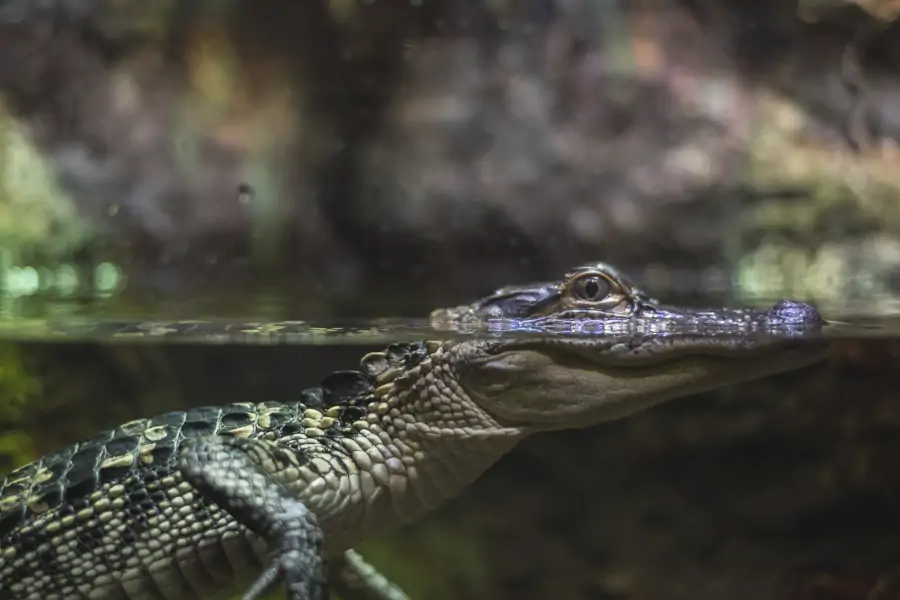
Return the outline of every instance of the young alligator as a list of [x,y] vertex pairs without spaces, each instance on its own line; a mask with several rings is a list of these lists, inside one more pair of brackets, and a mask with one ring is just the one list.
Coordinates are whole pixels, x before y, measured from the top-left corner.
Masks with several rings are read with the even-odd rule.
[[785,300],[766,310],[687,310],[661,307],[606,264],[578,268],[557,283],[505,288],[472,305],[433,312],[435,325],[485,330],[499,325],[516,331],[514,335],[446,336],[447,340],[397,344],[363,357],[357,371],[336,371],[289,403],[250,403],[198,408],[130,422],[14,471],[0,485],[0,599],[5,600],[184,600],[224,598],[246,588],[245,599],[255,600],[281,582],[286,584],[288,600],[322,599],[327,595],[326,555],[365,585],[347,590],[384,597],[403,597],[349,549],[366,537],[417,518],[463,489],[527,435],[539,431],[586,427],[635,413],[665,400],[806,365],[823,357],[824,342],[806,344],[824,323],[812,306]]

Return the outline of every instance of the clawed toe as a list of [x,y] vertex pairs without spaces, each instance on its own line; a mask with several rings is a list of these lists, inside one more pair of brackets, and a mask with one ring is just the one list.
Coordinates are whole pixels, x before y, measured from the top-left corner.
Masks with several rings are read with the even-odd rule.
[[241,600],[259,600],[274,591],[278,584],[284,582],[286,590],[286,600],[327,600],[328,594],[327,582],[325,577],[312,576],[302,567],[304,563],[302,557],[293,555],[289,552],[275,558],[273,562],[248,589],[243,596]]

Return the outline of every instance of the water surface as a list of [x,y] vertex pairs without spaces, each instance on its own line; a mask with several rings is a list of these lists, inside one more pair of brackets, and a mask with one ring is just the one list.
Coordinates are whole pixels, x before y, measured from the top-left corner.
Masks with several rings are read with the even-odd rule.
[[[605,334],[601,326],[581,323],[578,327],[565,330],[537,331],[514,321],[492,323],[484,327],[450,328],[433,326],[427,318],[392,317],[367,319],[285,318],[286,308],[273,303],[265,310],[218,310],[207,305],[189,306],[182,305],[126,307],[94,302],[46,301],[6,304],[0,314],[0,341],[17,342],[64,342],[180,344],[313,345],[382,345],[414,339],[450,339],[475,336],[568,336],[587,337]],[[822,311],[829,324],[816,336],[827,339],[900,337],[900,314],[866,315],[845,307],[844,311]],[[756,331],[754,335],[779,337],[787,333],[774,331]],[[666,334],[692,333],[692,330],[668,328]],[[609,331],[605,332],[624,335],[636,332],[632,329]],[[703,331],[710,334],[729,334],[728,329]],[[202,316],[194,318],[185,315],[216,315],[217,312],[226,316]]]

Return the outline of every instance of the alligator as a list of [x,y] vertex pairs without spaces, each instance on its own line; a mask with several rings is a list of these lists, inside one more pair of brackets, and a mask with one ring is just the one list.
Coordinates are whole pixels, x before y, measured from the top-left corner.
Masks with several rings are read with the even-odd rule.
[[632,414],[671,399],[808,365],[824,358],[828,343],[820,335],[826,323],[812,305],[786,299],[764,309],[693,309],[668,307],[646,294],[613,266],[599,263],[577,267],[556,282],[502,288],[475,303],[433,311],[434,340],[397,343],[362,357],[357,370],[335,371],[288,403],[254,402],[195,408],[132,421],[46,456],[9,474],[0,484],[0,599],[5,600],[217,600],[244,591],[244,600],[257,600],[282,584],[286,600],[320,600],[336,589],[345,598],[405,598],[404,593],[370,567],[353,549],[361,540],[414,520],[463,490],[524,438],[537,432],[588,427]]

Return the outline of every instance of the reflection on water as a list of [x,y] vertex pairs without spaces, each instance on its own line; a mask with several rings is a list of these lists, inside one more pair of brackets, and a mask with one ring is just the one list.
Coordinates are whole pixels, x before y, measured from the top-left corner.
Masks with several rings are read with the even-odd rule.
[[[588,337],[601,335],[625,337],[639,335],[675,336],[695,334],[730,336],[748,334],[744,327],[693,327],[643,319],[613,323],[590,321],[544,327],[512,320],[494,321],[480,326],[469,324],[464,327],[430,322],[427,318],[411,318],[284,320],[277,316],[255,315],[251,317],[203,318],[191,319],[144,311],[134,311],[127,317],[110,316],[103,306],[83,304],[44,304],[23,306],[17,311],[5,311],[0,317],[0,341],[18,341],[191,344],[286,345],[383,345],[415,339],[451,339],[467,337],[560,336]],[[825,313],[827,324],[818,332],[792,328],[756,327],[752,332],[753,337],[795,337],[826,339],[853,338],[900,337],[900,315],[865,316],[851,313],[844,316]]]

